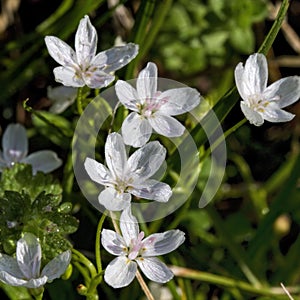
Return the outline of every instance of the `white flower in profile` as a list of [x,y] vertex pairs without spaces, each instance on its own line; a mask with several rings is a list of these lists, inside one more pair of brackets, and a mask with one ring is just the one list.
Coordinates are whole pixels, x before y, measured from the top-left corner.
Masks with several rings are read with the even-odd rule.
[[154,63],[149,62],[146,67],[139,73],[136,84],[136,89],[126,82],[119,79],[115,86],[117,96],[120,102],[127,108],[133,111],[127,116],[122,125],[122,133],[125,144],[137,147],[144,145],[149,139],[152,133],[153,128],[157,133],[167,137],[176,137],[180,136],[184,133],[185,127],[178,121],[172,117],[189,111],[196,107],[200,101],[200,95],[197,90],[189,87],[176,88],[167,90],[162,92],[157,90],[157,67]]
[[16,163],[21,163],[30,164],[32,167],[32,171],[34,175],[39,171],[46,173],[48,173],[56,169],[61,166],[62,160],[58,158],[56,153],[50,150],[43,150],[35,152],[27,156],[28,152],[28,140],[26,134],[26,129],[20,124],[11,124],[7,126],[7,127],[3,135],[2,140],[2,144],[3,154],[0,150],[0,172],[5,168],[10,168]]
[[99,195],[98,199],[99,203],[109,210],[114,211],[120,211],[131,205],[131,195],[141,198],[163,202],[167,202],[171,196],[172,192],[170,186],[154,179],[150,179],[157,171],[164,161],[166,153],[166,149],[157,141],[151,142],[136,151],[128,158],[127,157],[125,146],[121,135],[117,133],[112,133],[108,135],[105,147],[105,158],[107,167],[91,158],[86,158],[84,165],[85,169],[92,180],[106,187]]
[[241,107],[242,111],[251,124],[258,126],[262,125],[265,120],[272,122],[284,122],[292,120],[294,115],[281,109],[292,104],[298,100],[300,96],[300,76],[292,76],[280,79],[267,87],[268,77],[268,70],[266,57],[263,54],[255,53],[248,58],[244,67],[242,63],[238,64],[235,70],[235,80],[238,91],[243,101],[241,101]]
[[124,46],[114,47],[105,51],[101,52],[96,55],[98,36],[95,28],[91,23],[88,16],[86,14],[82,20],[81,18],[75,37],[75,48],[76,52],[67,44],[59,38],[52,36],[45,36],[45,42],[49,53],[55,61],[62,66],[54,69],[55,80],[66,86],[78,87],[82,87],[86,85],[91,88],[100,88],[108,86],[113,81],[115,77],[109,73],[121,68],[130,62],[138,54],[138,45],[131,43],[129,43]]
[[37,288],[44,285],[48,282],[60,277],[66,270],[71,260],[71,251],[68,250],[60,254],[53,259],[40,271],[42,254],[40,244],[37,238],[32,233],[25,233],[23,237],[17,241],[16,258],[4,254],[0,254],[0,280],[5,283],[12,286],[23,286],[29,288]]
[[49,86],[47,89],[47,94],[48,98],[52,101],[52,104],[49,110],[51,113],[58,114],[62,113],[64,111],[75,102],[77,95],[78,88],[77,90],[77,88],[62,86],[55,87],[53,88]]
[[118,257],[111,261],[105,270],[104,279],[109,285],[115,288],[120,288],[129,285],[133,280],[136,274],[138,266],[148,279],[155,282],[164,283],[172,279],[174,275],[168,267],[155,256],[157,256],[169,253],[178,248],[185,241],[184,233],[179,230],[171,230],[161,233],[152,234],[144,239],[144,231],[139,232],[139,227],[136,218],[131,213],[130,208],[128,208],[121,213],[120,223],[121,235],[111,230],[102,229],[101,241],[104,248],[110,253]]

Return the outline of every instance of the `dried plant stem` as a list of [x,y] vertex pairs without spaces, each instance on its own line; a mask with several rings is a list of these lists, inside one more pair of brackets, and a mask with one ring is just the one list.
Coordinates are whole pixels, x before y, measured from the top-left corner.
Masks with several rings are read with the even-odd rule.
[[140,285],[146,296],[148,300],[155,300],[147,285],[144,280],[139,271],[137,269],[136,276],[136,277]]

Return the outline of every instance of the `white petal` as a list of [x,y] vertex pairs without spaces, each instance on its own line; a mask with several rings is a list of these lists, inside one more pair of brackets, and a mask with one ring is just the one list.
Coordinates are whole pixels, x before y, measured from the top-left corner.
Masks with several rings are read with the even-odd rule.
[[17,243],[16,253],[17,261],[19,267],[23,274],[26,279],[38,278],[40,273],[41,255],[41,248],[38,240],[33,234],[29,233],[25,233],[23,238],[19,239]]
[[92,60],[92,64],[101,67],[101,69],[107,73],[117,70],[128,64],[131,60],[135,58],[138,53],[138,45],[137,45],[133,43],[128,43],[127,45],[121,46],[111,48],[96,55],[94,59]]
[[51,112],[55,114],[59,114],[63,112],[64,110],[75,102],[77,95],[77,89],[71,87],[61,86],[53,88],[49,86],[47,90],[47,95],[49,99],[53,101],[53,102],[49,110]]
[[47,278],[46,276],[34,279],[26,280],[19,278],[15,277],[4,271],[0,271],[0,280],[9,285],[14,286],[23,286],[29,288],[36,288],[42,286],[47,283]]
[[5,271],[0,271],[0,280],[5,283],[12,286],[22,286],[28,282],[29,281],[25,280],[19,278],[12,275],[11,275]]
[[120,80],[118,80],[115,85],[115,88],[117,96],[120,102],[127,108],[134,111],[138,111],[137,105],[141,102],[138,96],[137,92],[131,85],[124,81]]
[[114,188],[110,187],[105,189],[100,193],[100,194],[98,198],[100,204],[104,206],[107,210],[116,211],[120,211],[124,209],[129,206],[130,206],[131,200],[131,195],[128,193],[121,193],[117,192]]
[[128,145],[135,147],[140,147],[146,144],[150,138],[152,132],[152,128],[149,123],[148,120],[137,113],[136,112],[132,112],[127,116],[123,122],[122,127],[122,134],[124,141],[125,144]]
[[135,276],[137,270],[137,266],[135,262],[131,261],[126,257],[124,256],[120,256],[111,261],[105,270],[104,277],[105,282],[114,288],[119,288],[127,286],[132,282]]
[[9,273],[11,276],[16,277],[22,277],[23,275],[19,267],[16,259],[10,256],[4,254],[0,254],[0,270]]
[[95,160],[90,158],[86,158],[84,164],[85,169],[91,179],[96,182],[103,185],[108,185],[112,183],[112,179],[113,180],[109,171],[103,164],[99,163]]
[[250,124],[252,124],[256,126],[261,126],[264,122],[264,120],[261,114],[257,112],[252,109],[246,104],[245,104],[242,100],[240,104],[241,108],[241,109],[247,119],[249,120]]
[[273,98],[279,97],[278,101],[274,100],[279,106],[279,108],[283,108],[287,106],[292,104],[298,100],[300,96],[300,77],[298,76],[293,76],[285,78],[284,78],[277,81],[272,84],[265,90],[263,94],[266,99],[270,101]]
[[262,54],[258,53],[255,53],[248,58],[245,65],[243,79],[245,82],[245,84],[248,89],[250,93],[248,94],[257,94],[262,93],[265,89],[267,85],[268,75],[268,70],[266,57]]
[[146,67],[146,68],[141,71],[138,76],[137,83],[137,90],[138,94],[141,99],[141,100],[145,100],[147,98],[154,98],[154,96],[157,90],[157,67],[154,63],[150,62],[149,62]]
[[152,176],[159,168],[162,164],[165,159],[166,154],[166,150],[158,141],[154,141],[148,143],[141,148],[140,148],[132,154],[128,160],[128,168],[133,176],[134,174],[134,178],[140,182]]
[[165,264],[155,257],[149,257],[145,258],[142,257],[135,260],[138,264],[138,265],[147,278],[153,281],[161,283],[165,283],[169,281],[173,278],[173,274],[171,271]]
[[76,70],[72,67],[57,67],[53,70],[56,82],[62,83],[64,86],[77,88],[78,87],[82,87],[86,84],[85,83],[81,77],[81,74],[79,77],[77,73],[76,75]]
[[132,215],[130,207],[127,207],[122,213],[120,219],[120,227],[122,234],[127,246],[130,246],[132,239],[136,239],[138,236],[139,232],[139,228],[138,223],[136,218]]
[[22,286],[30,288],[37,288],[46,284],[48,279],[47,276],[42,276],[42,277],[30,279],[27,283],[22,285]]
[[183,87],[185,88],[180,88],[172,89],[165,91],[159,95],[158,99],[162,104],[159,110],[161,114],[168,115],[173,115],[171,116],[182,114],[186,112],[190,111],[197,106],[200,102],[200,96],[199,92],[195,89],[187,87]]
[[171,252],[178,248],[184,241],[185,239],[184,234],[182,231],[178,230],[170,230],[163,233],[158,233],[152,234],[143,240],[142,244],[144,245],[141,247],[145,249],[142,254],[143,258],[144,257],[163,255]]
[[107,165],[111,173],[113,174],[114,178],[123,178],[123,175],[126,168],[127,162],[127,156],[122,136],[119,134],[114,132],[108,135],[105,145],[105,157]]
[[117,256],[125,255],[127,246],[122,236],[121,236],[117,233],[111,230],[109,230],[103,229],[101,235],[101,242],[103,247],[110,253]]
[[167,137],[176,137],[180,136],[184,133],[185,127],[178,121],[174,118],[169,116],[158,114],[160,113],[155,113],[152,117],[148,119],[150,124],[152,127],[157,133]]
[[105,71],[100,70],[93,66],[91,66],[89,70],[85,72],[82,73],[83,79],[86,85],[91,88],[96,89],[100,89],[100,88],[108,86],[115,78],[115,77],[111,75],[104,72]]
[[281,122],[285,122],[289,121],[293,119],[295,115],[278,108],[278,105],[275,103],[270,103],[265,109],[262,115],[264,119],[270,122],[276,122],[274,123]]
[[8,125],[3,135],[2,141],[3,155],[5,161],[9,163],[12,162],[18,162],[22,159],[27,155],[28,147],[28,140],[26,134],[26,129],[20,124],[12,124]]
[[30,164],[32,166],[32,170],[34,175],[38,172],[36,171],[41,171],[45,173],[49,173],[58,168],[62,165],[62,160],[58,157],[56,153],[50,150],[41,150],[43,151],[38,151],[31,154],[21,161],[24,163]]
[[47,276],[49,282],[55,279],[60,277],[66,270],[71,260],[71,252],[72,251],[68,250],[63,252],[46,264],[42,271],[41,276]]
[[96,54],[97,44],[97,33],[95,28],[91,23],[89,18],[86,14],[81,20],[78,27],[75,37],[75,47],[78,64],[80,64],[83,68],[88,66],[95,55]]
[[45,42],[49,53],[52,58],[58,63],[63,66],[73,66],[77,64],[75,51],[67,44],[65,42],[58,38],[53,36],[46,36],[45,38]]
[[159,202],[167,202],[170,198],[172,194],[172,191],[169,185],[152,179],[147,179],[149,180],[144,181],[139,185],[134,183],[132,189],[129,190],[132,194],[140,198],[141,198],[158,201]]

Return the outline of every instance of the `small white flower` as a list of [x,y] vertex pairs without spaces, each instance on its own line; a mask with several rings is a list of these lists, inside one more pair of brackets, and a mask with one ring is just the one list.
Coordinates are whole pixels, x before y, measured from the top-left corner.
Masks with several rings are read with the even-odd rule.
[[136,274],[138,265],[148,279],[159,283],[163,283],[167,282],[173,278],[173,274],[167,266],[156,257],[157,256],[166,254],[178,248],[185,241],[184,233],[179,230],[171,230],[161,233],[156,233],[144,238],[144,231],[140,232],[136,218],[131,215],[130,208],[128,208],[122,212],[120,220],[121,235],[111,230],[102,229],[101,240],[103,247],[110,253],[119,257],[111,261],[105,270],[104,279],[108,284],[115,288],[120,288],[129,285],[133,280]]
[[292,104],[298,100],[300,96],[300,76],[292,76],[278,80],[267,87],[268,75],[268,70],[266,57],[263,54],[255,53],[248,58],[244,67],[242,63],[238,64],[235,70],[235,80],[238,91],[243,101],[241,101],[241,107],[242,111],[251,124],[258,126],[262,125],[265,120],[272,122],[285,122],[293,119],[294,115],[281,109]]
[[172,192],[170,186],[153,179],[149,179],[159,168],[165,159],[166,151],[164,147],[157,141],[151,142],[136,151],[128,158],[126,152],[124,143],[121,135],[117,133],[112,133],[108,135],[105,147],[105,156],[107,167],[91,158],[86,158],[84,166],[90,178],[94,181],[106,187],[99,195],[98,200],[106,209],[113,211],[120,211],[131,205],[131,194],[137,197],[162,202],[167,202],[171,196]]
[[16,254],[16,258],[14,258],[5,254],[0,254],[0,280],[5,283],[12,286],[23,286],[29,288],[37,288],[44,285],[48,282],[60,277],[66,271],[71,259],[71,252],[68,250],[55,257],[40,272],[42,252],[38,239],[32,233],[25,233],[23,237],[17,243]]
[[55,87],[53,88],[49,86],[47,90],[47,94],[48,98],[52,101],[52,104],[49,110],[51,113],[58,114],[62,113],[64,111],[75,102],[77,95],[77,88],[68,87],[64,86]]
[[7,126],[7,127],[3,135],[2,140],[2,144],[3,154],[0,150],[0,172],[5,168],[9,168],[13,166],[17,162],[29,164],[32,166],[32,171],[34,175],[39,171],[46,173],[48,173],[56,169],[61,166],[62,160],[58,158],[55,152],[48,150],[44,150],[38,151],[27,156],[28,150],[28,141],[25,128],[20,124],[11,124]]
[[76,52],[67,44],[59,38],[52,36],[46,36],[45,40],[49,53],[55,61],[62,66],[54,69],[55,80],[66,86],[81,87],[86,85],[91,88],[100,88],[108,86],[114,79],[114,76],[109,73],[111,72],[120,69],[131,61],[138,54],[138,45],[129,42],[126,46],[114,47],[105,51],[101,52],[96,55],[97,43],[97,33],[95,28],[91,23],[87,15],[80,21],[75,38],[75,48]]
[[146,67],[139,73],[135,90],[131,85],[124,81],[118,80],[115,86],[117,96],[122,104],[133,112],[127,116],[122,125],[122,133],[125,144],[137,147],[144,145],[149,139],[153,129],[158,133],[164,136],[171,137],[177,137],[183,134],[185,127],[178,121],[172,117],[189,111],[196,107],[200,101],[200,93],[195,89],[187,87],[171,89],[161,92],[157,90],[157,68],[154,63],[149,62]]

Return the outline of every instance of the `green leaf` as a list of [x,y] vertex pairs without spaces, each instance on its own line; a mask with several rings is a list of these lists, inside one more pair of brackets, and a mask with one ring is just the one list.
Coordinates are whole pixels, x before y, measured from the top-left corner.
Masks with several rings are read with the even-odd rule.
[[72,125],[67,119],[61,116],[44,111],[33,111],[32,122],[39,132],[52,142],[66,150],[69,146],[73,135]]
[[24,192],[28,194],[32,201],[42,192],[55,195],[61,199],[62,189],[58,181],[53,178],[52,175],[39,172],[34,176],[32,173],[32,169],[30,165],[16,163],[12,168],[8,168],[3,171],[1,179],[0,192],[0,196],[4,194],[4,191],[15,191],[20,193]]

